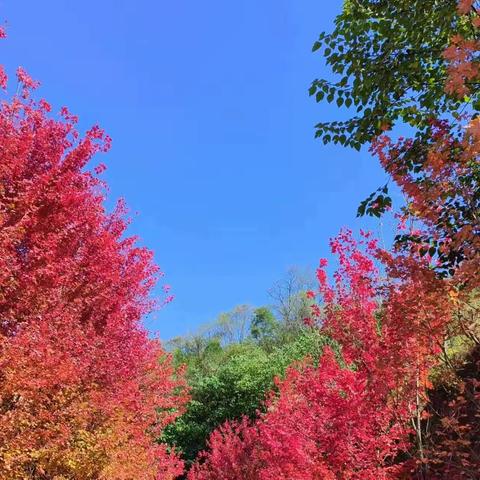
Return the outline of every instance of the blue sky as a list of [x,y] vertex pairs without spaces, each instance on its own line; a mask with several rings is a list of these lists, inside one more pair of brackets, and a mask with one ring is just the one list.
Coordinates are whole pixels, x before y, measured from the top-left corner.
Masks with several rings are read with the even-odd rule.
[[331,29],[332,21],[341,8],[341,0],[242,0],[235,2],[220,0],[110,0],[73,2],[62,0],[32,1],[2,0],[0,6],[7,23],[9,37],[0,47],[3,62],[10,70],[20,65],[43,84],[39,94],[59,109],[63,104],[80,116],[82,127],[98,122],[113,138],[113,149],[101,160],[109,166],[105,175],[112,199],[123,196],[136,215],[130,232],[139,235],[143,243],[155,251],[156,258],[175,294],[175,301],[146,321],[148,328],[165,339],[193,330],[199,324],[214,319],[218,313],[243,303],[258,305],[269,303],[266,291],[292,265],[315,268],[320,257],[328,256],[328,241],[344,224],[356,229],[367,226],[377,232],[380,224],[355,219],[357,204],[386,179],[370,154],[322,144],[313,138],[315,122],[345,115],[332,105],[318,105],[307,96],[310,81],[326,72],[321,56],[310,51],[319,31]]

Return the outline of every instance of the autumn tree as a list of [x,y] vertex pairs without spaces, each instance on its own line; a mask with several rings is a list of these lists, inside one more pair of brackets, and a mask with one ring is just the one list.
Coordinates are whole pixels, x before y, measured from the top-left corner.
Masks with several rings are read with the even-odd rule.
[[[111,214],[104,209],[105,185],[98,177],[104,167],[100,165],[91,170],[86,166],[97,154],[108,150],[110,140],[97,125],[81,136],[76,128],[77,119],[64,108],[59,116],[50,114],[51,107],[45,100],[31,101],[30,96],[37,84],[20,67],[17,72],[19,94],[2,101],[0,109],[0,281],[0,478],[7,480],[172,479],[182,471],[182,463],[170,448],[153,442],[159,432],[179,414],[185,401],[184,382],[174,372],[170,358],[156,340],[150,340],[140,320],[155,306],[149,295],[160,273],[152,260],[152,252],[138,246],[135,239],[125,235],[127,224],[125,207],[121,201]],[[6,75],[2,68],[2,87],[7,88]]]
[[[315,80],[309,92],[317,98],[355,109],[357,114],[344,121],[317,124],[317,135],[326,143],[331,141],[357,148],[369,143],[371,152],[378,157],[390,180],[360,204],[358,214],[380,216],[393,206],[388,183],[394,182],[404,195],[405,203],[397,213],[401,230],[396,238],[396,245],[412,262],[421,257],[443,282],[444,293],[454,302],[456,312],[451,317],[441,349],[443,382],[437,381],[428,396],[424,422],[417,419],[416,428],[421,467],[416,473],[421,478],[475,478],[480,464],[473,439],[478,427],[479,410],[477,382],[474,372],[478,365],[479,327],[478,299],[480,256],[480,142],[478,113],[480,109],[479,85],[480,19],[479,4],[474,0],[406,1],[396,0],[388,2],[363,0],[346,1],[332,34],[321,34],[313,49],[322,51],[335,77],[333,81]],[[398,135],[405,132],[413,132],[406,138]],[[409,126],[400,133],[396,126]],[[458,345],[466,346],[458,355]]]
[[[377,247],[376,243],[367,233],[361,242],[356,242],[346,230],[331,242],[332,251],[338,256],[340,265],[331,284],[326,276],[326,262],[322,261],[318,271],[319,291],[324,309],[313,309],[312,315],[322,315],[321,332],[340,344],[341,356],[327,349],[317,363],[307,361],[291,368],[284,379],[278,381],[278,395],[271,394],[265,413],[255,422],[230,423],[213,433],[210,439],[210,451],[204,454],[188,476],[193,480],[205,480],[221,478],[261,480],[286,479],[313,480],[318,478],[333,479],[382,479],[407,478],[416,467],[416,459],[410,455],[412,442],[422,448],[421,421],[425,407],[429,371],[437,364],[452,312],[446,284],[421,260],[408,257],[395,257]],[[388,280],[381,279],[377,265],[389,273]]]

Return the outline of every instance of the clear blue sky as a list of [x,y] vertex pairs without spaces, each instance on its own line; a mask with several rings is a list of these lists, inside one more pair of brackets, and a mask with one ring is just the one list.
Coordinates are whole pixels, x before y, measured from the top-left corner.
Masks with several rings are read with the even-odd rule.
[[[39,94],[58,108],[64,104],[81,117],[83,127],[98,122],[113,138],[113,149],[104,159],[112,198],[124,197],[133,211],[138,211],[131,229],[154,253],[177,299],[146,322],[149,329],[167,339],[186,332],[240,303],[259,305],[269,302],[265,291],[292,265],[316,267],[319,258],[328,255],[328,239],[346,224],[357,230],[366,224],[355,219],[357,204],[386,179],[370,154],[325,145],[313,139],[314,122],[344,115],[331,105],[317,105],[306,93],[311,79],[326,73],[321,56],[311,54],[311,46],[320,31],[329,29],[341,6],[341,0],[202,0],[129,0],[35,1],[1,0],[2,17],[7,20],[9,38],[0,45],[2,60],[10,70],[19,64],[43,84]],[[378,223],[370,222],[370,228],[378,231]]]

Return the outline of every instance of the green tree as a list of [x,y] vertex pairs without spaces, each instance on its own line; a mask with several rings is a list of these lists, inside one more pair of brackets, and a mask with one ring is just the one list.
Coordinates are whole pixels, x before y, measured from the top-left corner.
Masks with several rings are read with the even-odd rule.
[[274,342],[280,327],[279,323],[270,309],[266,307],[261,307],[256,309],[250,326],[250,333],[253,339],[264,346],[264,347],[270,345]]
[[308,92],[319,102],[323,100],[357,110],[356,114],[345,121],[320,122],[316,126],[316,136],[322,138],[325,143],[333,142],[359,149],[364,144],[380,133],[385,126],[401,122],[421,130],[428,128],[430,119],[446,112],[455,112],[467,101],[478,107],[478,86],[474,85],[472,97],[460,99],[445,93],[446,69],[447,64],[442,55],[455,32],[469,38],[473,36],[471,25],[457,14],[457,0],[346,0],[341,14],[336,18],[333,33],[322,32],[313,46],[313,51],[321,50],[334,76],[329,79],[315,79]]

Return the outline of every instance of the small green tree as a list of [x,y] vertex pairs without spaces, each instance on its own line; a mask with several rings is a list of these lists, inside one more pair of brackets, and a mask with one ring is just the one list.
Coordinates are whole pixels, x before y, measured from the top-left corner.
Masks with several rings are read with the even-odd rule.
[[260,307],[255,310],[250,327],[250,333],[253,339],[264,346],[271,345],[275,339],[279,329],[279,323],[269,308],[265,307]]

